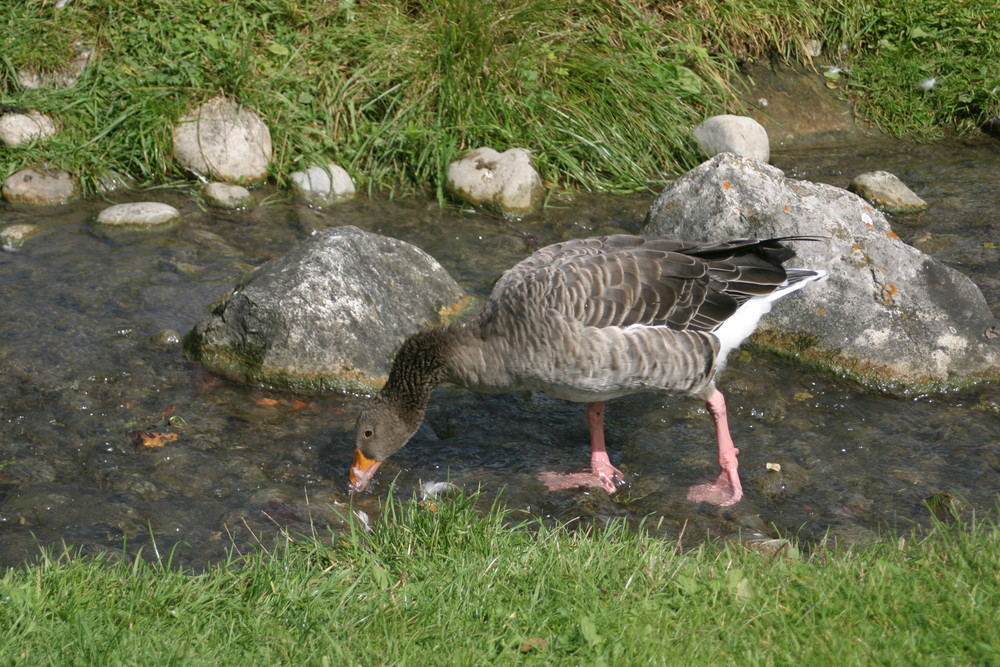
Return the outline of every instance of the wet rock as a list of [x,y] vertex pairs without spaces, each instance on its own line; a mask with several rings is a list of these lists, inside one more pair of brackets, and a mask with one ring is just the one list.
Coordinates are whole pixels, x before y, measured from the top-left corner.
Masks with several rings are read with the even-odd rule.
[[694,135],[704,155],[711,157],[724,152],[728,152],[765,162],[769,161],[769,142],[767,132],[761,124],[749,117],[725,114],[712,117],[704,121],[694,129]]
[[833,186],[789,179],[773,166],[724,153],[704,163],[667,187],[651,206],[644,234],[707,241],[746,237],[805,235],[828,237],[821,241],[792,243],[798,256],[790,265],[826,269],[830,277],[825,283],[813,284],[792,297],[777,302],[772,313],[763,319],[756,338],[759,343],[793,352],[875,387],[900,390],[934,387],[981,377],[1000,376],[1000,339],[986,335],[996,323],[980,290],[965,276],[902,242],[892,231],[884,215],[856,195]]
[[27,68],[17,71],[17,78],[21,87],[25,89],[54,88],[69,88],[74,86],[89,64],[93,54],[93,49],[81,41],[75,44],[75,54],[72,60],[62,67],[49,71],[39,71],[31,68]]
[[1000,139],[1000,116],[994,116],[985,121],[982,127],[982,131],[996,138]]
[[136,478],[131,478],[123,490],[135,495],[136,497],[146,501],[161,500],[167,496],[167,492],[159,488],[152,482],[146,479]]
[[68,172],[61,170],[55,170],[33,169],[29,168],[16,172],[5,180],[2,187],[2,192],[5,199],[13,204],[44,205],[64,204],[77,197],[77,187],[72,177]]
[[232,378],[289,388],[368,392],[384,383],[393,353],[407,336],[465,301],[465,293],[434,259],[410,244],[347,226],[320,231],[289,252],[265,264],[237,285],[231,294],[191,330],[185,343],[191,355],[213,371]]
[[249,190],[241,186],[217,182],[205,184],[201,191],[202,198],[210,207],[227,210],[245,209],[252,205],[253,197]]
[[758,492],[771,501],[780,502],[797,494],[805,485],[808,478],[807,470],[792,462],[786,461],[779,464],[768,464],[763,471],[755,470],[746,473],[748,483]]
[[9,113],[0,115],[0,142],[9,146],[19,146],[46,139],[56,134],[56,126],[49,117],[36,111],[30,111],[26,113]]
[[9,251],[14,250],[20,247],[29,239],[41,231],[40,227],[36,225],[23,223],[17,223],[0,227],[0,249]]
[[943,491],[938,491],[925,498],[924,503],[928,510],[937,520],[947,523],[953,522],[960,518],[969,510],[969,506],[964,500],[953,494]]
[[835,549],[844,549],[848,547],[862,547],[878,543],[880,541],[880,537],[877,532],[859,525],[847,524],[836,526],[831,526],[826,532],[824,543],[831,545]]
[[502,153],[487,147],[482,147],[469,152],[465,156],[449,165],[447,175],[447,188],[457,198],[475,205],[495,209],[506,216],[514,217],[530,213],[537,204],[544,190],[541,179],[531,163],[530,151],[522,148],[512,148]]
[[171,346],[180,344],[182,340],[181,334],[172,329],[163,329],[152,336],[151,340],[154,344],[162,346]]
[[749,550],[764,556],[770,557],[783,556],[793,558],[798,558],[798,551],[794,544],[789,540],[781,538],[752,538],[742,541],[743,546]]
[[171,225],[179,220],[181,215],[177,209],[167,204],[158,202],[135,202],[115,205],[101,211],[96,218],[97,223],[109,227],[120,228],[143,229],[160,228]]
[[355,195],[356,189],[354,182],[346,170],[335,164],[329,164],[325,166],[314,166],[304,171],[293,172],[290,176],[293,189],[296,193],[312,203],[322,206],[331,204],[337,201],[350,198]]
[[192,243],[200,247],[204,247],[209,253],[225,257],[242,257],[243,255],[233,247],[221,236],[208,230],[195,227],[184,230],[184,236]]
[[211,99],[181,119],[173,132],[174,156],[181,166],[202,178],[234,183],[253,184],[265,180],[273,152],[269,129],[255,112],[220,94]]
[[26,461],[13,463],[8,462],[3,469],[3,482],[15,486],[34,484],[40,482],[53,482],[57,476],[57,472],[53,465],[37,458],[31,458]]
[[341,528],[347,528],[351,522],[351,508],[345,503],[341,502],[342,497],[331,491],[319,489],[310,489],[307,496],[300,496],[292,505],[293,511],[299,516],[303,517],[312,523]]
[[852,180],[848,187],[850,191],[854,192],[870,202],[878,208],[891,213],[909,213],[916,212],[927,208],[927,203],[919,197],[911,190],[895,175],[885,171],[876,171],[859,175]]

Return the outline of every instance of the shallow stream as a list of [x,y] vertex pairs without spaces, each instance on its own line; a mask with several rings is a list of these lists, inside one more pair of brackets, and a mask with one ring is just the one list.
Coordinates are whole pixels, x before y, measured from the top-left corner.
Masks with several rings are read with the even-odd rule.
[[[346,491],[353,421],[363,400],[355,397],[295,396],[220,380],[188,361],[163,330],[184,333],[245,271],[288,249],[315,229],[347,224],[404,239],[431,253],[470,291],[485,295],[499,274],[538,246],[566,238],[638,230],[655,195],[555,197],[543,214],[513,224],[417,199],[358,199],[321,212],[284,202],[237,214],[205,211],[185,192],[154,191],[113,200],[163,200],[183,210],[183,223],[166,232],[105,234],[90,223],[108,201],[90,201],[65,207],[21,208],[0,203],[0,223],[30,222],[43,228],[18,251],[0,254],[0,566],[17,564],[44,546],[72,545],[84,553],[172,553],[175,565],[198,568],[269,539],[282,528],[297,532],[340,530],[362,510],[375,520],[394,479],[397,497],[409,498],[425,482],[449,480],[466,489],[482,488],[485,503],[501,492],[505,505],[548,519],[602,522],[618,516],[689,544],[706,536],[793,536],[810,543],[827,538],[865,543],[884,529],[929,525],[926,498],[962,498],[965,511],[994,512],[1000,483],[1000,387],[985,385],[953,394],[902,398],[883,396],[751,350],[735,353],[723,381],[748,497],[733,509],[698,506],[685,501],[686,487],[716,473],[714,434],[703,405],[640,394],[608,403],[607,434],[612,461],[628,475],[631,483],[613,498],[596,491],[547,492],[535,478],[540,470],[574,471],[587,466],[589,452],[582,406],[527,393],[487,397],[444,386],[436,392],[425,424],[411,443],[383,466],[372,492],[351,498]],[[870,149],[776,154],[771,161],[790,176],[845,186],[856,173],[878,169],[892,171],[932,205],[926,213],[892,221],[900,237],[974,278],[997,316],[1000,311],[1000,143],[953,142],[931,146],[879,145]],[[178,433],[178,439],[148,450],[134,446],[135,431]]]

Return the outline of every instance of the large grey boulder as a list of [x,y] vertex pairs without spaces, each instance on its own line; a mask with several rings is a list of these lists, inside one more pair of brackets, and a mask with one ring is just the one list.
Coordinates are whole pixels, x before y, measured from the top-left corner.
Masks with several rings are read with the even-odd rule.
[[266,179],[273,151],[269,129],[258,114],[227,97],[220,95],[209,100],[180,120],[173,130],[174,157],[182,167],[202,178],[238,184],[256,184]]
[[471,151],[449,165],[446,182],[448,190],[457,198],[475,205],[495,210],[507,217],[517,217],[531,212],[538,204],[545,187],[532,163],[530,150],[522,148],[512,148],[501,153],[491,148],[482,147]]
[[789,179],[773,166],[724,153],[697,167],[662,191],[647,216],[646,234],[706,241],[755,236],[762,237],[805,235],[829,237],[819,242],[793,242],[798,258],[789,265],[826,269],[830,278],[778,303],[759,329],[758,342],[798,354],[881,389],[902,391],[931,388],[1000,376],[1000,339],[996,322],[980,290],[967,277],[902,242],[892,230],[884,215],[858,196],[834,186]]
[[384,384],[395,351],[405,338],[423,325],[435,323],[449,313],[456,312],[468,301],[465,292],[431,256],[402,241],[347,226],[320,231],[287,253],[263,265],[246,278],[187,334],[187,351],[214,372],[236,379],[292,389],[369,392]]

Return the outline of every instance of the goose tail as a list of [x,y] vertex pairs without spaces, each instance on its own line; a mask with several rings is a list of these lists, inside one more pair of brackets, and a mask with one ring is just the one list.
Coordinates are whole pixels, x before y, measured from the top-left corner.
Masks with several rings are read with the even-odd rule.
[[785,281],[770,293],[751,297],[740,306],[734,314],[718,326],[713,332],[720,342],[720,349],[717,358],[717,367],[722,370],[730,352],[737,347],[755,331],[761,318],[770,311],[774,302],[801,289],[811,283],[827,280],[826,270],[790,268],[785,271],[787,276]]

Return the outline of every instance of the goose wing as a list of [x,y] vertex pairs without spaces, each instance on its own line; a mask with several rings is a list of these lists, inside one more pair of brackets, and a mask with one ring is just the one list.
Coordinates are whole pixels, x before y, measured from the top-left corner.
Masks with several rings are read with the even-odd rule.
[[776,240],[745,240],[722,243],[698,243],[625,235],[567,241],[543,248],[505,273],[494,288],[490,303],[508,313],[553,311],[591,327],[665,326],[675,330],[709,331],[716,328],[750,297],[769,294],[786,280],[786,273],[779,263],[792,256],[792,252]]

